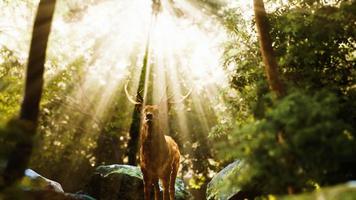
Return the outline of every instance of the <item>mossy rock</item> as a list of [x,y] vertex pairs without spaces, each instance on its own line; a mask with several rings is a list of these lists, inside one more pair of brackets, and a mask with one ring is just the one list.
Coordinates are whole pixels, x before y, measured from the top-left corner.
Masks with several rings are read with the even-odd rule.
[[208,200],[237,200],[252,199],[253,196],[257,195],[252,192],[250,192],[242,191],[240,187],[235,185],[236,186],[228,186],[229,182],[237,175],[239,174],[242,167],[243,167],[243,163],[241,160],[237,160],[227,166],[215,175],[209,183],[208,182],[206,194]]
[[95,200],[95,199],[87,195],[79,194],[74,194],[59,192],[54,191],[50,190],[24,190],[21,188],[17,187],[13,187],[1,192],[0,195],[0,199],[3,200]]
[[19,186],[23,188],[25,190],[51,190],[57,192],[64,192],[61,185],[59,183],[52,180],[46,178],[42,176],[33,170],[31,169],[26,169],[25,172],[25,174],[21,181]]
[[[106,165],[97,167],[94,173],[86,187],[84,188],[83,192],[101,200],[143,200],[143,176],[139,167],[132,166],[126,165]],[[182,200],[189,199],[190,195],[181,179],[177,178],[175,185],[175,194],[176,200]]]
[[207,189],[207,199],[210,200],[223,200],[228,199],[235,195],[240,189],[239,188],[235,188],[227,189],[225,186],[233,171],[234,171],[238,170],[242,162],[238,160],[230,164],[215,175],[209,183],[208,182]]
[[311,193],[308,193],[296,195],[291,195],[277,198],[275,199],[282,200],[314,200],[318,199],[329,200],[355,200],[356,198],[356,182],[354,181],[353,181],[346,184],[339,185],[332,187],[323,188]]
[[0,196],[0,200],[15,200],[13,199],[20,200],[95,200],[95,199],[85,194],[77,194],[65,193],[59,183],[52,180],[46,178],[34,171],[30,169],[26,169],[24,175],[24,176],[18,183],[11,187],[7,188],[3,191],[1,191]]

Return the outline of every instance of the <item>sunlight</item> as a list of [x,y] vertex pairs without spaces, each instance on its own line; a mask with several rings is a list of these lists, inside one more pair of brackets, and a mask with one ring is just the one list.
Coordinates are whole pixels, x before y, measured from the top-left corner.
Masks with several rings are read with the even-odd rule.
[[[356,149],[355,100],[355,43],[353,27],[356,21],[354,10],[356,2],[351,0],[295,1],[282,0],[268,1],[221,0],[0,0],[0,149],[0,189],[0,199],[15,199],[29,197],[53,195],[102,199],[150,199],[150,190],[166,199],[176,192],[175,199],[232,199],[240,197],[264,198],[263,194],[277,194],[289,199],[289,194],[303,193],[318,190],[327,192],[342,187],[356,177],[354,153]],[[45,182],[40,184],[28,176],[36,176]],[[35,170],[29,175],[25,170]],[[240,193],[246,189],[254,192]],[[156,189],[163,189],[161,196]],[[159,178],[162,187],[157,187]]]
[[[138,0],[130,1],[126,0],[119,3],[115,1],[107,1],[91,7],[86,12],[80,21],[70,22],[60,19],[54,23],[54,30],[57,40],[51,40],[51,46],[61,46],[65,40],[71,43],[65,48],[59,48],[62,52],[50,53],[57,56],[64,55],[67,63],[62,62],[61,66],[68,66],[73,59],[82,56],[86,62],[86,69],[80,70],[84,72],[78,79],[79,86],[70,94],[71,104],[83,113],[95,113],[94,120],[99,122],[111,115],[111,106],[118,95],[122,93],[122,88],[129,76],[131,80],[131,91],[137,91],[146,45],[150,43],[147,74],[145,84],[145,92],[150,91],[154,103],[159,103],[162,99],[173,95],[173,101],[177,101],[192,88],[193,93],[189,99],[182,104],[176,104],[173,108],[177,110],[177,121],[179,134],[184,138],[196,137],[194,131],[188,129],[190,123],[188,114],[192,108],[198,117],[195,123],[200,124],[207,135],[215,123],[208,118],[207,112],[214,112],[215,105],[219,102],[220,90],[228,86],[226,75],[221,66],[222,46],[227,37],[224,29],[215,18],[190,5],[189,2],[183,1],[178,4],[183,15],[177,15],[168,1],[162,1],[163,8],[156,18],[151,18],[151,2],[146,0]],[[90,130],[91,134],[83,135],[81,140],[96,140],[98,134],[89,126],[84,128]],[[163,125],[168,131],[169,127],[168,106],[163,108],[164,112]],[[57,69],[57,73],[66,69],[64,67]],[[70,55],[65,52],[75,52]],[[149,89],[149,82],[153,82]],[[92,102],[98,102],[95,106]],[[56,77],[53,73],[51,77]]]
[[[177,127],[174,132],[165,134],[177,134],[187,139],[199,137],[189,128],[192,124],[191,115],[197,116],[194,123],[199,125],[207,136],[215,122],[209,119],[208,113],[214,113],[215,106],[220,101],[221,89],[228,87],[228,81],[222,66],[223,43],[227,37],[225,30],[216,17],[194,6],[187,0],[174,3],[169,0],[162,0],[162,9],[154,19],[152,15],[151,0],[129,0],[119,1],[109,0],[91,5],[78,16],[71,18],[61,15],[57,12],[54,20],[47,52],[46,75],[46,84],[50,83],[63,73],[69,70],[76,72],[73,78],[76,84],[72,90],[68,92],[59,109],[62,114],[57,116],[56,120],[63,122],[62,127],[57,131],[70,133],[73,128],[77,129],[68,136],[64,134],[60,136],[48,133],[48,137],[55,141],[59,137],[70,137],[68,143],[55,144],[57,151],[65,151],[68,145],[72,145],[69,141],[78,141],[77,147],[78,151],[70,154],[82,154],[80,150],[87,151],[94,146],[104,122],[115,114],[112,110],[115,102],[126,98],[123,94],[123,86],[130,78],[130,92],[137,90],[146,48],[149,42],[148,74],[146,77],[145,92],[152,91],[148,95],[152,102],[157,103],[171,95],[173,101],[179,101],[189,90],[193,91],[190,97],[184,102],[172,106],[164,105],[164,125],[167,130],[173,128],[169,126],[170,120],[176,120]],[[19,22],[13,25],[27,29],[11,33],[14,38],[27,32],[25,40],[29,41],[31,22],[19,16]],[[74,121],[69,122],[67,114],[77,113],[81,116]],[[1,36],[0,41],[10,44],[17,41]],[[18,45],[29,44],[29,42],[19,42],[10,47],[18,50]],[[176,116],[170,116],[169,108],[176,111]],[[122,109],[128,109],[133,113],[134,106],[130,105]],[[75,68],[76,61],[84,64],[80,68]],[[193,146],[185,146],[188,152],[192,151]],[[51,139],[47,140],[46,146],[51,147]],[[20,51],[27,55],[27,47]],[[61,82],[57,86],[65,88],[65,84]],[[121,128],[128,133],[129,127]],[[59,6],[70,6],[63,2]],[[90,116],[89,122],[82,121]],[[90,158],[93,166],[95,159]],[[84,143],[91,145],[81,147]],[[90,134],[80,134],[86,131]],[[194,144],[195,149],[200,144]]]
[[[197,23],[193,21],[197,19],[179,18],[172,15],[167,11],[162,11],[157,18],[157,22],[154,27],[154,31],[152,39],[152,48],[154,52],[154,57],[162,57],[162,60],[170,58],[172,63],[180,73],[185,73],[186,79],[185,81],[192,81],[193,86],[199,88],[204,85],[208,85],[212,82],[218,82],[223,84],[225,78],[222,70],[220,67],[221,45],[225,37],[223,29],[217,24],[211,25],[214,23],[208,18]],[[199,26],[199,23],[203,23],[207,24],[204,29]]]
[[[32,25],[32,20],[34,19],[34,15],[35,7],[31,7],[32,10],[29,10],[26,4],[20,4],[15,7],[6,6],[6,2],[0,2],[0,10],[1,8],[0,17],[0,46],[5,46],[9,49],[13,50],[17,54],[20,59],[21,63],[26,63],[28,55],[29,46],[28,45],[30,41]],[[8,22],[11,21],[11,23]]]
[[[150,63],[156,71],[154,83],[158,86],[153,95],[156,102],[164,95],[161,91],[167,87],[172,87],[175,99],[182,95],[182,87],[187,89],[191,88],[200,93],[204,88],[215,87],[225,87],[227,83],[225,75],[220,65],[221,53],[221,45],[225,38],[224,30],[215,20],[185,3],[183,7],[187,8],[187,17],[177,17],[171,13],[167,2],[163,5],[168,9],[163,9],[152,26],[150,20],[151,5],[149,1],[137,0],[135,1],[124,1],[120,4],[110,1],[91,7],[84,16],[82,21],[74,23],[64,23],[64,21],[58,21],[54,23],[55,34],[61,35],[58,41],[69,37],[71,42],[70,49],[62,49],[67,52],[72,52],[90,58],[84,79],[83,88],[96,91],[89,95],[100,96],[101,100],[96,112],[99,118],[104,115],[105,110],[116,95],[112,92],[122,85],[125,77],[129,75],[129,68],[135,68],[133,84],[137,86],[143,55],[148,33],[152,30],[150,51],[152,51]],[[211,95],[211,99],[216,97],[218,90],[213,89],[216,93]],[[81,38],[89,39],[83,43]],[[56,41],[52,41],[52,45],[57,45]],[[106,86],[104,90],[97,86]],[[94,44],[95,49],[88,49]],[[75,59],[76,55],[70,55]],[[70,34],[75,32],[80,34]],[[204,113],[200,113],[203,118]],[[75,92],[75,95],[81,94]]]

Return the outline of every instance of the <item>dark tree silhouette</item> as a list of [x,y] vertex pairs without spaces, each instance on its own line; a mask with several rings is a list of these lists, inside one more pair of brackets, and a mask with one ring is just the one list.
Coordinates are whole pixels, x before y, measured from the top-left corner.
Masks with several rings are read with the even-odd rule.
[[266,76],[270,87],[273,92],[275,92],[278,97],[284,96],[285,92],[285,88],[283,83],[280,78],[278,70],[278,66],[274,55],[274,51],[272,47],[272,42],[269,31],[270,29],[268,20],[263,0],[254,0],[254,9],[256,25],[259,38],[260,48],[264,64]]
[[[130,138],[128,142],[128,151],[127,149],[128,163],[130,165],[137,165],[137,161],[138,145],[140,135],[141,117],[142,104],[136,104],[135,107],[132,117],[132,121],[129,132]],[[144,100],[141,94],[144,90],[144,87],[146,78],[148,62],[149,50],[149,38],[148,38],[143,61],[143,65],[136,94],[136,101],[139,102],[143,102]]]
[[[132,121],[129,132],[130,138],[128,142],[128,151],[127,149],[128,163],[130,165],[137,165],[137,160],[138,146],[140,134],[141,122],[141,118],[142,104],[136,104],[132,117]],[[150,46],[151,30],[148,34],[143,62],[142,68],[140,76],[138,88],[136,94],[136,101],[145,104],[146,98],[144,94],[148,92],[144,90],[147,73],[149,53]],[[161,4],[160,0],[152,0],[152,14],[151,29],[154,27],[158,14],[161,10]],[[144,92],[143,96],[141,96],[141,92]]]
[[25,87],[24,98],[21,106],[21,110],[19,118],[23,127],[21,126],[24,137],[18,141],[14,149],[9,156],[7,165],[4,171],[3,177],[5,186],[11,186],[15,181],[21,178],[28,164],[31,155],[33,143],[32,142],[33,136],[35,135],[38,123],[39,109],[43,86],[44,62],[45,64],[46,53],[48,40],[55,8],[56,0],[41,0],[39,4],[34,24],[28,62],[27,67]]

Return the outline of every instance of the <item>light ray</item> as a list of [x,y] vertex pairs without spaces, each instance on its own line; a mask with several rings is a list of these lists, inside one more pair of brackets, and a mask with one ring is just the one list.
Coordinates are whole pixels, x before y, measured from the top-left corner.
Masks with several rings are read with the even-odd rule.
[[[174,133],[189,140],[194,133],[191,129],[192,123],[199,124],[203,128],[207,135],[214,123],[210,118],[215,113],[214,109],[218,102],[221,89],[229,85],[224,71],[221,66],[222,44],[227,38],[225,30],[215,17],[191,4],[189,0],[175,1],[174,6],[171,0],[162,0],[163,4],[162,12],[158,14],[155,23],[151,25],[151,0],[125,0],[119,1],[107,0],[88,7],[83,13],[81,18],[69,20],[58,13],[53,24],[46,66],[46,83],[50,83],[63,72],[70,70],[77,72],[76,77],[71,77],[75,83],[73,89],[69,91],[60,110],[63,114],[56,116],[55,121],[65,121],[57,131],[67,133],[68,136],[52,134],[52,141],[58,140],[58,137],[79,137],[78,152],[81,147],[85,152],[94,147],[102,127],[94,127],[116,114],[112,112],[112,106],[118,98],[126,98],[123,92],[123,85],[130,79],[129,91],[133,94],[138,87],[147,41],[148,34],[151,32],[147,74],[145,81],[145,93],[149,92],[147,98],[152,98],[152,103],[157,104],[163,99],[173,94],[173,100],[177,100],[193,87],[193,93],[185,102],[175,105],[163,105],[164,130],[174,129]],[[80,57],[83,63],[80,69],[72,69],[72,64]],[[71,142],[68,138],[69,143],[55,145],[64,151]],[[26,30],[11,34],[15,37],[27,31],[30,24],[26,22]],[[133,112],[134,105],[124,105],[126,110]],[[169,126],[170,120],[174,121],[178,128]],[[193,113],[197,115],[196,121],[192,122],[191,117]],[[67,116],[73,115],[74,121],[68,122]],[[82,122],[89,116],[93,118],[88,122]],[[26,21],[22,19],[16,26],[20,26]],[[8,43],[12,45],[11,39],[5,39]],[[4,41],[2,36],[0,34],[0,42]],[[186,147],[190,152],[192,147]],[[17,49],[16,43],[12,48]],[[129,126],[122,129],[128,130]]]

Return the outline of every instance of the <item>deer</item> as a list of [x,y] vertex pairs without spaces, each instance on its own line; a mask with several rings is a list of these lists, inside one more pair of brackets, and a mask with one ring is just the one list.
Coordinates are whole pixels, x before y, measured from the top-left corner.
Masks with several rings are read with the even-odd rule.
[[165,135],[165,131],[161,129],[160,112],[164,103],[179,103],[185,100],[190,94],[192,90],[190,90],[179,102],[168,102],[169,98],[168,98],[157,105],[144,105],[143,97],[139,98],[140,101],[136,101],[129,93],[127,89],[127,82],[125,88],[125,93],[129,101],[134,104],[143,106],[141,111],[140,148],[140,167],[143,175],[144,185],[144,200],[150,200],[152,189],[154,190],[154,199],[158,200],[160,195],[159,180],[161,181],[163,188],[163,200],[175,200],[175,183],[180,163],[180,152],[177,143],[169,136]]

